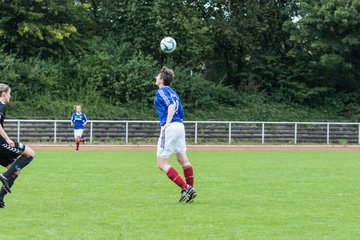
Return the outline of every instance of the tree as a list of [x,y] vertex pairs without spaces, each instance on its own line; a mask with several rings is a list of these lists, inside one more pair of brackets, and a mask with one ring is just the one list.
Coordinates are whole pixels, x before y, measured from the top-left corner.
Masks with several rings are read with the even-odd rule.
[[360,88],[360,24],[359,20],[360,10],[360,0],[346,0],[342,1],[336,0],[332,0],[317,2],[304,0],[299,2],[299,13],[300,21],[293,23],[292,34],[292,39],[298,50],[302,51],[306,53],[305,57],[311,60],[315,70],[313,80],[310,84],[317,86],[326,86],[334,88],[337,91],[352,91]]
[[12,52],[17,54],[22,57],[36,56],[47,57],[61,57],[67,54],[77,55],[86,49],[85,41],[83,40],[88,33],[86,28],[88,27],[87,15],[85,10],[81,4],[77,4],[71,0],[18,0],[14,1],[10,0],[4,0],[0,2],[0,13],[1,17],[0,26],[0,43],[6,52]]
[[[151,0],[145,1],[141,0],[125,1],[96,0],[98,1],[85,1],[89,4],[91,4],[94,17],[103,30],[99,34],[107,38],[109,35],[117,41],[119,45],[127,43],[134,53],[140,51],[145,54],[150,55],[159,62],[159,65],[171,63],[185,65],[190,68],[195,69],[200,68],[204,58],[212,50],[210,34],[210,30],[207,25],[206,21],[202,19],[197,7],[193,2],[178,0],[169,2],[165,0]],[[165,36],[171,36],[175,38],[178,44],[177,50],[170,55],[166,55],[160,51],[159,42]]]
[[290,18],[286,9],[290,1],[256,1],[244,0],[240,1],[226,0],[216,0],[208,2],[205,9],[205,13],[213,34],[214,49],[214,55],[207,60],[208,72],[208,78],[212,79],[216,81],[223,79],[226,83],[245,90],[249,86],[255,90],[274,87],[281,72],[281,67],[284,63],[282,58],[286,55],[288,34],[282,28],[283,23]]

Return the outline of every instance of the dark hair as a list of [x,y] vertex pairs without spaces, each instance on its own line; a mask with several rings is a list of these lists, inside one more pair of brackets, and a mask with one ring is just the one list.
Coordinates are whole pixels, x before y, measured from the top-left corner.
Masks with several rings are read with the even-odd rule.
[[160,71],[160,78],[163,79],[163,83],[165,86],[169,86],[173,80],[175,76],[173,70],[170,69],[165,66],[164,65]]
[[8,92],[10,88],[7,84],[4,84],[0,83],[0,94],[1,96],[3,92]]

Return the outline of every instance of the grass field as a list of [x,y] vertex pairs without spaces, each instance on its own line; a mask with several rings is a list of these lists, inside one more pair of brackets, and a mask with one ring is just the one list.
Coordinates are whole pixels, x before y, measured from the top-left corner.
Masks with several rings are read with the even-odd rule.
[[[195,169],[195,186],[198,192],[198,197],[193,204],[181,204],[177,202],[180,195],[179,188],[157,169],[155,162],[155,152],[146,150],[133,151],[129,150],[84,150],[77,152],[70,150],[37,150],[37,157],[23,172],[13,187],[13,192],[4,199],[8,208],[0,209],[2,221],[0,240],[61,239],[205,239],[317,239],[358,239],[360,220],[360,151],[303,151],[299,150],[261,151],[189,151],[188,155]],[[172,164],[180,171],[176,160],[172,158]]]

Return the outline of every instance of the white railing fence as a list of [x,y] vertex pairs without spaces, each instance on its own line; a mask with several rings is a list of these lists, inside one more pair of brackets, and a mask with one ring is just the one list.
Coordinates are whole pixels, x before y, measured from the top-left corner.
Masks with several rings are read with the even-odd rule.
[[[326,144],[360,144],[360,123],[334,122],[272,122],[250,121],[184,121],[188,142],[196,144],[216,144],[220,143],[225,144],[259,143],[263,144],[272,143],[301,144],[309,143]],[[112,142],[122,144],[133,144],[151,142],[155,142],[159,134],[159,126],[158,121],[133,121],[89,120],[85,130],[85,135],[89,143],[106,142]],[[72,141],[73,135],[73,131],[69,120],[27,120],[11,119],[5,121],[5,128],[9,135],[19,141],[28,141],[32,142],[43,141],[56,143]]]

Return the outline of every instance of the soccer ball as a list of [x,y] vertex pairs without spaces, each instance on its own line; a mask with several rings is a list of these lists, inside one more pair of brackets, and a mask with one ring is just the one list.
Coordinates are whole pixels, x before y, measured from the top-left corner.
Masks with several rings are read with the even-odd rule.
[[175,39],[174,39],[171,37],[166,37],[162,39],[160,43],[160,47],[163,52],[168,53],[172,53],[176,48],[176,43]]

